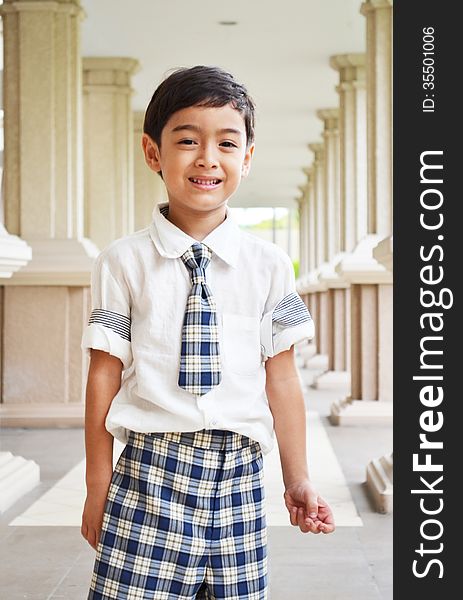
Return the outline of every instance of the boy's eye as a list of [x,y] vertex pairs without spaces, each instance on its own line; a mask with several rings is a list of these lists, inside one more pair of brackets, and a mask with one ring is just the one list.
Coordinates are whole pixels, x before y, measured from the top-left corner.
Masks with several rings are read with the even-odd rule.
[[[189,139],[179,140],[179,144],[191,145],[197,143],[193,140]],[[233,143],[229,141],[225,141],[221,143],[221,145],[226,144],[228,144],[229,145],[225,147],[231,148],[229,147],[236,148],[237,148],[236,144]]]

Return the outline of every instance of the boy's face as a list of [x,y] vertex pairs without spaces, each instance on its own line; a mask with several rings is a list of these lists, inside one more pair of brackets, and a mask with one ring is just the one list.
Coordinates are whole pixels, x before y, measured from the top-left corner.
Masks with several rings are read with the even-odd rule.
[[[242,178],[248,174],[254,149],[254,144],[246,151],[246,133],[244,120],[240,113],[229,104],[222,107],[203,107],[193,106],[175,112],[166,123],[161,135],[161,150],[147,134],[143,134],[142,144],[148,166],[155,171],[162,171],[163,178],[169,197],[169,201],[180,207],[199,210],[212,210],[224,205],[237,189]],[[203,180],[196,183],[192,179]]]

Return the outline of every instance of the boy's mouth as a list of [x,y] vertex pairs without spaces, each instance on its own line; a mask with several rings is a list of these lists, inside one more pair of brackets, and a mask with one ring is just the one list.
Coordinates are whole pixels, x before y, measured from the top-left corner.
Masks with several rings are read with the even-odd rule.
[[189,181],[196,187],[202,189],[212,189],[216,188],[220,184],[222,180],[218,178],[209,179],[207,178],[189,178]]

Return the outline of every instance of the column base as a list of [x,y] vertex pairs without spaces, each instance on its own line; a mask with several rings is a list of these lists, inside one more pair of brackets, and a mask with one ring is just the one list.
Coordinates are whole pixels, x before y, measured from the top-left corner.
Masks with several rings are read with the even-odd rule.
[[315,389],[324,390],[322,389],[331,390],[344,390],[349,391],[351,382],[351,376],[349,372],[345,371],[327,371],[316,377],[312,386]]
[[55,428],[66,427],[80,428],[84,426],[84,419],[85,405],[80,403],[70,403],[66,404],[52,403],[38,403],[20,404],[13,403],[0,405],[0,419],[3,427]]
[[348,254],[336,265],[335,270],[342,279],[351,284],[373,284],[392,283],[392,273],[386,269],[384,265],[378,262],[375,258],[373,254],[374,249],[383,238],[375,234],[369,234],[359,241],[356,247],[352,253]]
[[393,419],[393,403],[379,400],[372,401],[360,400],[354,400],[349,397],[345,399],[336,401],[331,406],[331,411],[329,418],[332,425],[392,425]]
[[0,489],[2,490],[0,496],[0,513],[4,512],[14,504],[17,500],[30,491],[40,482],[40,466],[32,460],[27,460],[20,456],[14,456],[10,451],[4,451],[0,453]]
[[99,249],[92,241],[86,238],[77,239],[71,238],[69,239],[34,239],[26,240],[32,249],[32,258],[29,263],[11,277],[2,281],[2,285],[12,285],[16,286],[23,285],[47,285],[90,286],[90,276],[94,258],[100,253]]
[[368,491],[375,505],[376,511],[384,514],[393,512],[393,454],[383,456],[378,459],[372,460],[368,465],[366,471],[366,480]]
[[23,240],[17,236],[9,234],[0,222],[0,277],[3,286],[4,280],[11,278],[14,273],[22,268],[29,262],[32,257],[32,251],[30,246]]

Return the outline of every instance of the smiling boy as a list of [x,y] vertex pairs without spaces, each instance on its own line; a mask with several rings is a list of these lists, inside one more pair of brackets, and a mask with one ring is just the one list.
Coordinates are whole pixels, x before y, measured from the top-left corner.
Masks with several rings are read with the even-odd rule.
[[[239,230],[226,205],[249,172],[254,151],[254,105],[245,88],[228,73],[217,67],[198,66],[176,70],[158,86],[146,110],[142,145],[147,165],[164,179],[169,201],[156,205],[150,226],[111,243],[97,257],[92,274],[92,312],[81,344],[91,355],[87,386],[86,413],[87,496],[82,519],[82,534],[97,551],[88,599],[141,599],[206,598],[262,600],[268,597],[267,538],[263,480],[263,455],[271,451],[275,432],[279,448],[289,520],[303,532],[329,533],[334,530],[333,515],[309,479],[306,455],[306,427],[304,402],[294,358],[294,343],[313,337],[313,324],[309,312],[295,290],[294,271],[289,257],[275,245]],[[114,436],[126,444],[113,472],[112,455]]]

